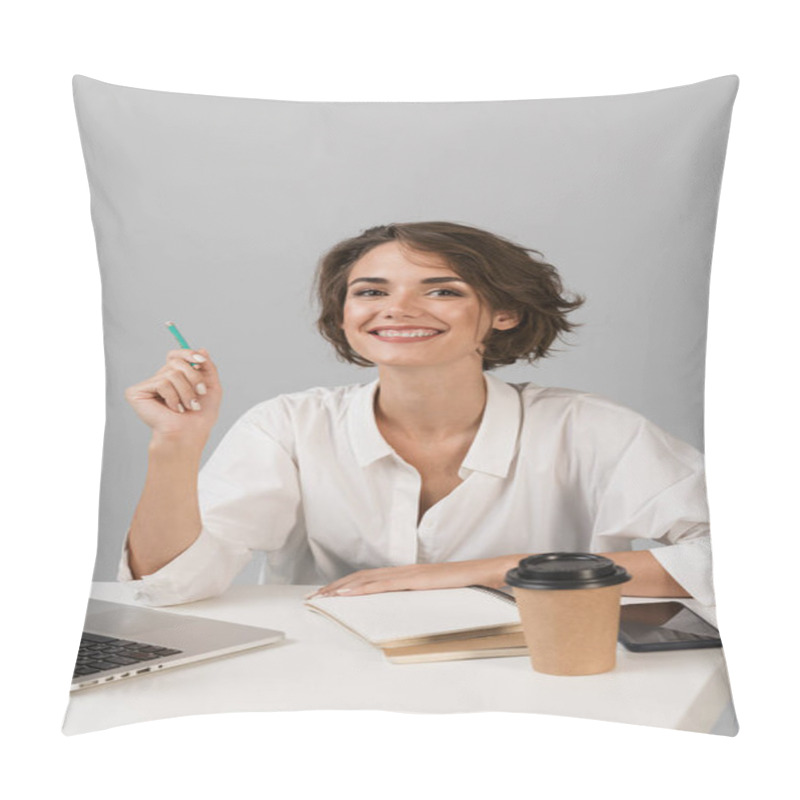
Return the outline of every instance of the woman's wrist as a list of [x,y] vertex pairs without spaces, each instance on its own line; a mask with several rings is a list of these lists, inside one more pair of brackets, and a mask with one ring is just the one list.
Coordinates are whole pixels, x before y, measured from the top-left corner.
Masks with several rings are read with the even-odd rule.
[[148,446],[149,457],[178,458],[200,458],[205,447],[206,438],[199,440],[195,437],[188,437],[184,434],[170,433],[161,433],[154,431]]
[[498,567],[495,573],[495,581],[492,588],[501,588],[507,585],[506,576],[507,572],[517,566],[520,560],[528,556],[526,554],[517,554],[513,555],[500,557]]

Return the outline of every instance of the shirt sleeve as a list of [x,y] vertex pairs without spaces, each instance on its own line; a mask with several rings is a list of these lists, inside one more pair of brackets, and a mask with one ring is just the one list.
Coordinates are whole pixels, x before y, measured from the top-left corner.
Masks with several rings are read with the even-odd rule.
[[118,580],[130,584],[136,600],[148,605],[158,606],[185,603],[217,595],[225,591],[238,573],[250,560],[255,550],[278,551],[286,542],[297,521],[300,499],[299,481],[287,430],[276,431],[269,404],[262,404],[246,414],[233,425],[200,472],[198,486],[202,528],[197,540],[188,548],[159,570],[138,580],[134,579],[129,568],[127,536],[119,567]]
[[688,444],[672,436],[644,418],[629,411],[630,418],[616,428],[616,446],[610,449],[613,458],[595,461],[595,469],[602,474],[596,476],[595,521],[592,538],[592,548],[596,553],[630,550],[634,539],[645,539],[661,545],[652,548],[651,553],[680,585],[702,604],[714,605],[706,486],[702,454]]

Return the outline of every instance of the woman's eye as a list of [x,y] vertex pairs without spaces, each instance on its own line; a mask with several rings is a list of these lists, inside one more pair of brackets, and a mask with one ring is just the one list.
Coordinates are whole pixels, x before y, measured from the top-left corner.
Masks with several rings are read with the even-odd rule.
[[[352,292],[354,297],[375,297],[388,294],[382,290],[372,289],[363,289]],[[457,290],[448,289],[437,289],[428,293],[428,296],[450,296],[461,297],[465,295]]]

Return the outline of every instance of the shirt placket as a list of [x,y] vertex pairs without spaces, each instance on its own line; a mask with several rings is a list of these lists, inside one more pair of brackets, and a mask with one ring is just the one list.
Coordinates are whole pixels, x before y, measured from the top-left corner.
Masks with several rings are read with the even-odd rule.
[[397,565],[413,564],[417,562],[417,519],[421,486],[421,477],[414,468],[401,460],[396,455],[392,457],[394,470],[394,474],[391,511],[389,523],[390,531],[389,551],[392,564]]
[[434,561],[435,539],[436,529],[439,515],[441,500],[440,503],[428,510],[423,517],[418,527],[416,539],[417,543],[417,551],[416,553],[417,563],[430,563]]

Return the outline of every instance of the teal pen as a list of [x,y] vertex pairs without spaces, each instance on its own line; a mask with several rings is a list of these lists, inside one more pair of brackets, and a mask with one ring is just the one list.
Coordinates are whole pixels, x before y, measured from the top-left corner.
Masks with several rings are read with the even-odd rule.
[[[180,332],[174,322],[169,322],[169,321],[164,324],[177,341],[181,348],[186,349],[192,349]],[[199,365],[193,362],[188,362],[194,367],[198,367]]]

